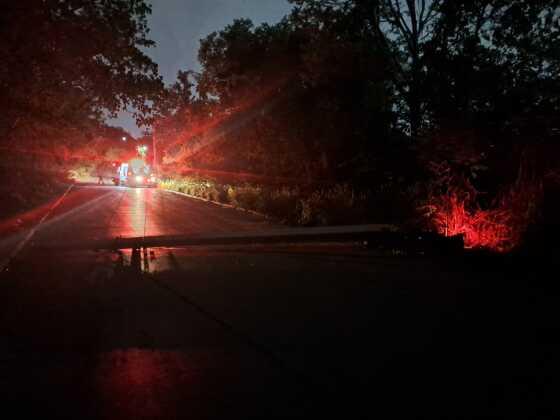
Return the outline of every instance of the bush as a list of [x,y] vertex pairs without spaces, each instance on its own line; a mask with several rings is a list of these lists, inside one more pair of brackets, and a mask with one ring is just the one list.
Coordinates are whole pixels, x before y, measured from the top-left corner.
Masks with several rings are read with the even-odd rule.
[[319,190],[314,192],[307,198],[302,199],[300,203],[300,213],[298,223],[304,225],[323,225],[351,223],[356,223],[365,217],[365,198],[368,196],[364,194],[357,194],[350,186],[343,184],[338,184],[331,188]]
[[294,188],[284,187],[283,188],[271,190],[265,193],[265,199],[264,212],[273,216],[290,224],[297,224],[300,204],[300,191]]
[[524,235],[530,225],[536,220],[538,205],[542,198],[542,186],[538,183],[526,181],[519,181],[509,187],[504,189],[488,208],[481,208],[478,201],[478,193],[467,180],[460,184],[451,186],[445,194],[431,194],[423,208],[426,216],[432,228],[444,236],[463,235],[465,247],[486,249],[498,252],[507,252],[519,246]]
[[236,207],[254,211],[263,212],[266,206],[265,194],[263,188],[245,184],[247,185],[237,186],[231,185],[226,188],[224,187],[217,190],[218,196],[216,201],[227,202]]
[[224,186],[220,186],[218,189],[218,196],[217,201],[221,203],[228,203],[228,188]]
[[94,178],[95,166],[92,164],[83,164],[73,168],[68,171],[68,177],[73,180],[83,182],[91,182]]

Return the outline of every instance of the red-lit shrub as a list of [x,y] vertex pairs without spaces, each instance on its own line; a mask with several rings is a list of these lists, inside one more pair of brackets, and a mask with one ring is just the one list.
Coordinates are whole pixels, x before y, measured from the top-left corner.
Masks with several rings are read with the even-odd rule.
[[507,252],[519,245],[528,226],[535,220],[542,194],[542,186],[537,182],[518,180],[514,185],[504,190],[488,208],[481,208],[478,200],[479,194],[468,181],[464,181],[454,186],[450,186],[445,194],[430,194],[424,209],[431,227],[441,234],[447,236],[463,235],[465,247],[487,249],[499,252]]

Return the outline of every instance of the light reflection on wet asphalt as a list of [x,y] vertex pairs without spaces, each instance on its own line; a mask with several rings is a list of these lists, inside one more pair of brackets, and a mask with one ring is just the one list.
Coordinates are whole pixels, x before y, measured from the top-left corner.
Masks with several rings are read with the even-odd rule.
[[110,239],[118,237],[131,237],[181,234],[230,233],[259,230],[270,228],[270,224],[261,218],[232,209],[225,209],[212,204],[193,200],[164,191],[146,188],[90,188],[78,188],[73,194],[72,200],[79,196],[84,196],[84,202],[70,209],[63,208],[53,214],[35,238],[35,243],[48,245],[52,241],[62,241],[66,238],[74,240]]

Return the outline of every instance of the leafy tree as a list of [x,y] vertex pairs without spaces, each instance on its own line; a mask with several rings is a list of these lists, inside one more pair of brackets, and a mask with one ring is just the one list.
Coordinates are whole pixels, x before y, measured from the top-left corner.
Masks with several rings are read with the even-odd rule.
[[429,118],[433,124],[435,143],[448,161],[453,161],[470,172],[485,168],[486,177],[475,173],[479,186],[485,190],[494,190],[503,183],[512,182],[520,176],[520,168],[525,167],[523,176],[541,177],[552,167],[545,156],[550,153],[550,145],[560,125],[559,113],[560,63],[560,35],[559,26],[560,8],[555,1],[524,2],[518,1],[481,0],[469,1],[443,2],[439,8],[440,16],[434,29],[435,35],[425,47],[425,63],[429,69],[426,85],[431,88],[431,93],[427,98]]
[[403,129],[414,137],[419,136],[426,124],[425,117],[424,82],[427,70],[423,62],[424,46],[433,36],[433,25],[439,15],[438,8],[442,0],[291,0],[296,6],[293,14],[304,17],[307,22],[317,22],[321,25],[333,25],[339,29],[341,22],[347,22],[348,27],[354,29],[354,34],[360,37],[361,42],[367,43],[370,48],[384,53],[388,72],[391,76],[386,79],[391,82],[396,95],[394,107],[403,123]]
[[[438,120],[445,120],[455,113],[454,119],[461,118],[468,124],[476,124],[483,118],[487,125],[498,123],[502,126],[513,125],[516,117],[533,115],[540,113],[552,114],[558,110],[560,103],[558,97],[560,61],[560,8],[555,1],[542,1],[530,2],[518,1],[479,0],[446,2],[440,6],[441,16],[436,26],[437,35],[426,49],[432,77],[429,81],[439,99],[432,102],[433,111]],[[540,124],[532,124],[532,131]]]
[[508,172],[509,179],[516,176],[526,145],[550,140],[559,127],[560,51],[560,8],[554,0],[529,2],[518,0],[457,0],[293,0],[295,13],[303,27],[332,29],[334,43],[349,33],[343,22],[351,22],[350,27],[362,29],[355,32],[374,51],[384,51],[388,70],[387,78],[393,88],[392,107],[401,122],[406,122],[402,130],[414,138],[430,138],[429,147],[419,146],[420,156],[438,156],[455,161],[469,171],[492,167],[494,178],[499,179],[498,173]]
[[[370,154],[377,139],[385,142],[394,123],[388,91],[383,74],[386,67],[383,58],[375,54],[359,34],[364,28],[354,28],[349,18],[336,27],[316,25],[313,29],[296,15],[275,25],[253,26],[252,22],[241,19],[202,40],[198,56],[203,68],[201,74],[179,74],[179,81],[169,92],[170,101],[179,104],[169,116],[158,122],[158,126],[183,127],[175,133],[185,147],[168,151],[168,162],[189,159],[189,165],[213,166],[232,171],[247,171],[269,175],[298,176],[305,174],[310,180],[341,175],[356,163],[354,159]],[[212,138],[213,146],[200,149],[196,133]],[[343,27],[347,31],[342,37],[337,31]],[[195,84],[198,95],[191,95]]]
[[24,0],[5,4],[0,19],[0,58],[2,65],[0,72],[0,104],[5,111],[0,117],[0,133],[3,142],[13,143],[25,139],[39,139],[47,141],[75,138],[74,130],[94,130],[105,117],[130,106],[137,109],[137,118],[141,123],[148,109],[146,101],[157,99],[162,84],[155,64],[140,49],[154,45],[147,37],[148,30],[146,18],[151,9],[144,0]]

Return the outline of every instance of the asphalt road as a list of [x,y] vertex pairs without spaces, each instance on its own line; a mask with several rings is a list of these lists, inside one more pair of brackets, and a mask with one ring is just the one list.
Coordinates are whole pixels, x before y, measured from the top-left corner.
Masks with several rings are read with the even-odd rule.
[[546,270],[559,266],[553,262],[470,257],[388,257],[354,244],[167,248],[151,249],[138,265],[129,251],[60,250],[55,246],[66,241],[86,241],[123,236],[251,232],[279,228],[258,217],[157,190],[85,187],[72,190],[30,238],[29,231],[52,209],[52,204],[1,223],[0,257],[10,256],[22,241],[27,241],[0,277],[0,401],[9,418],[160,419],[253,418],[553,418],[557,416],[558,362],[558,288]]

